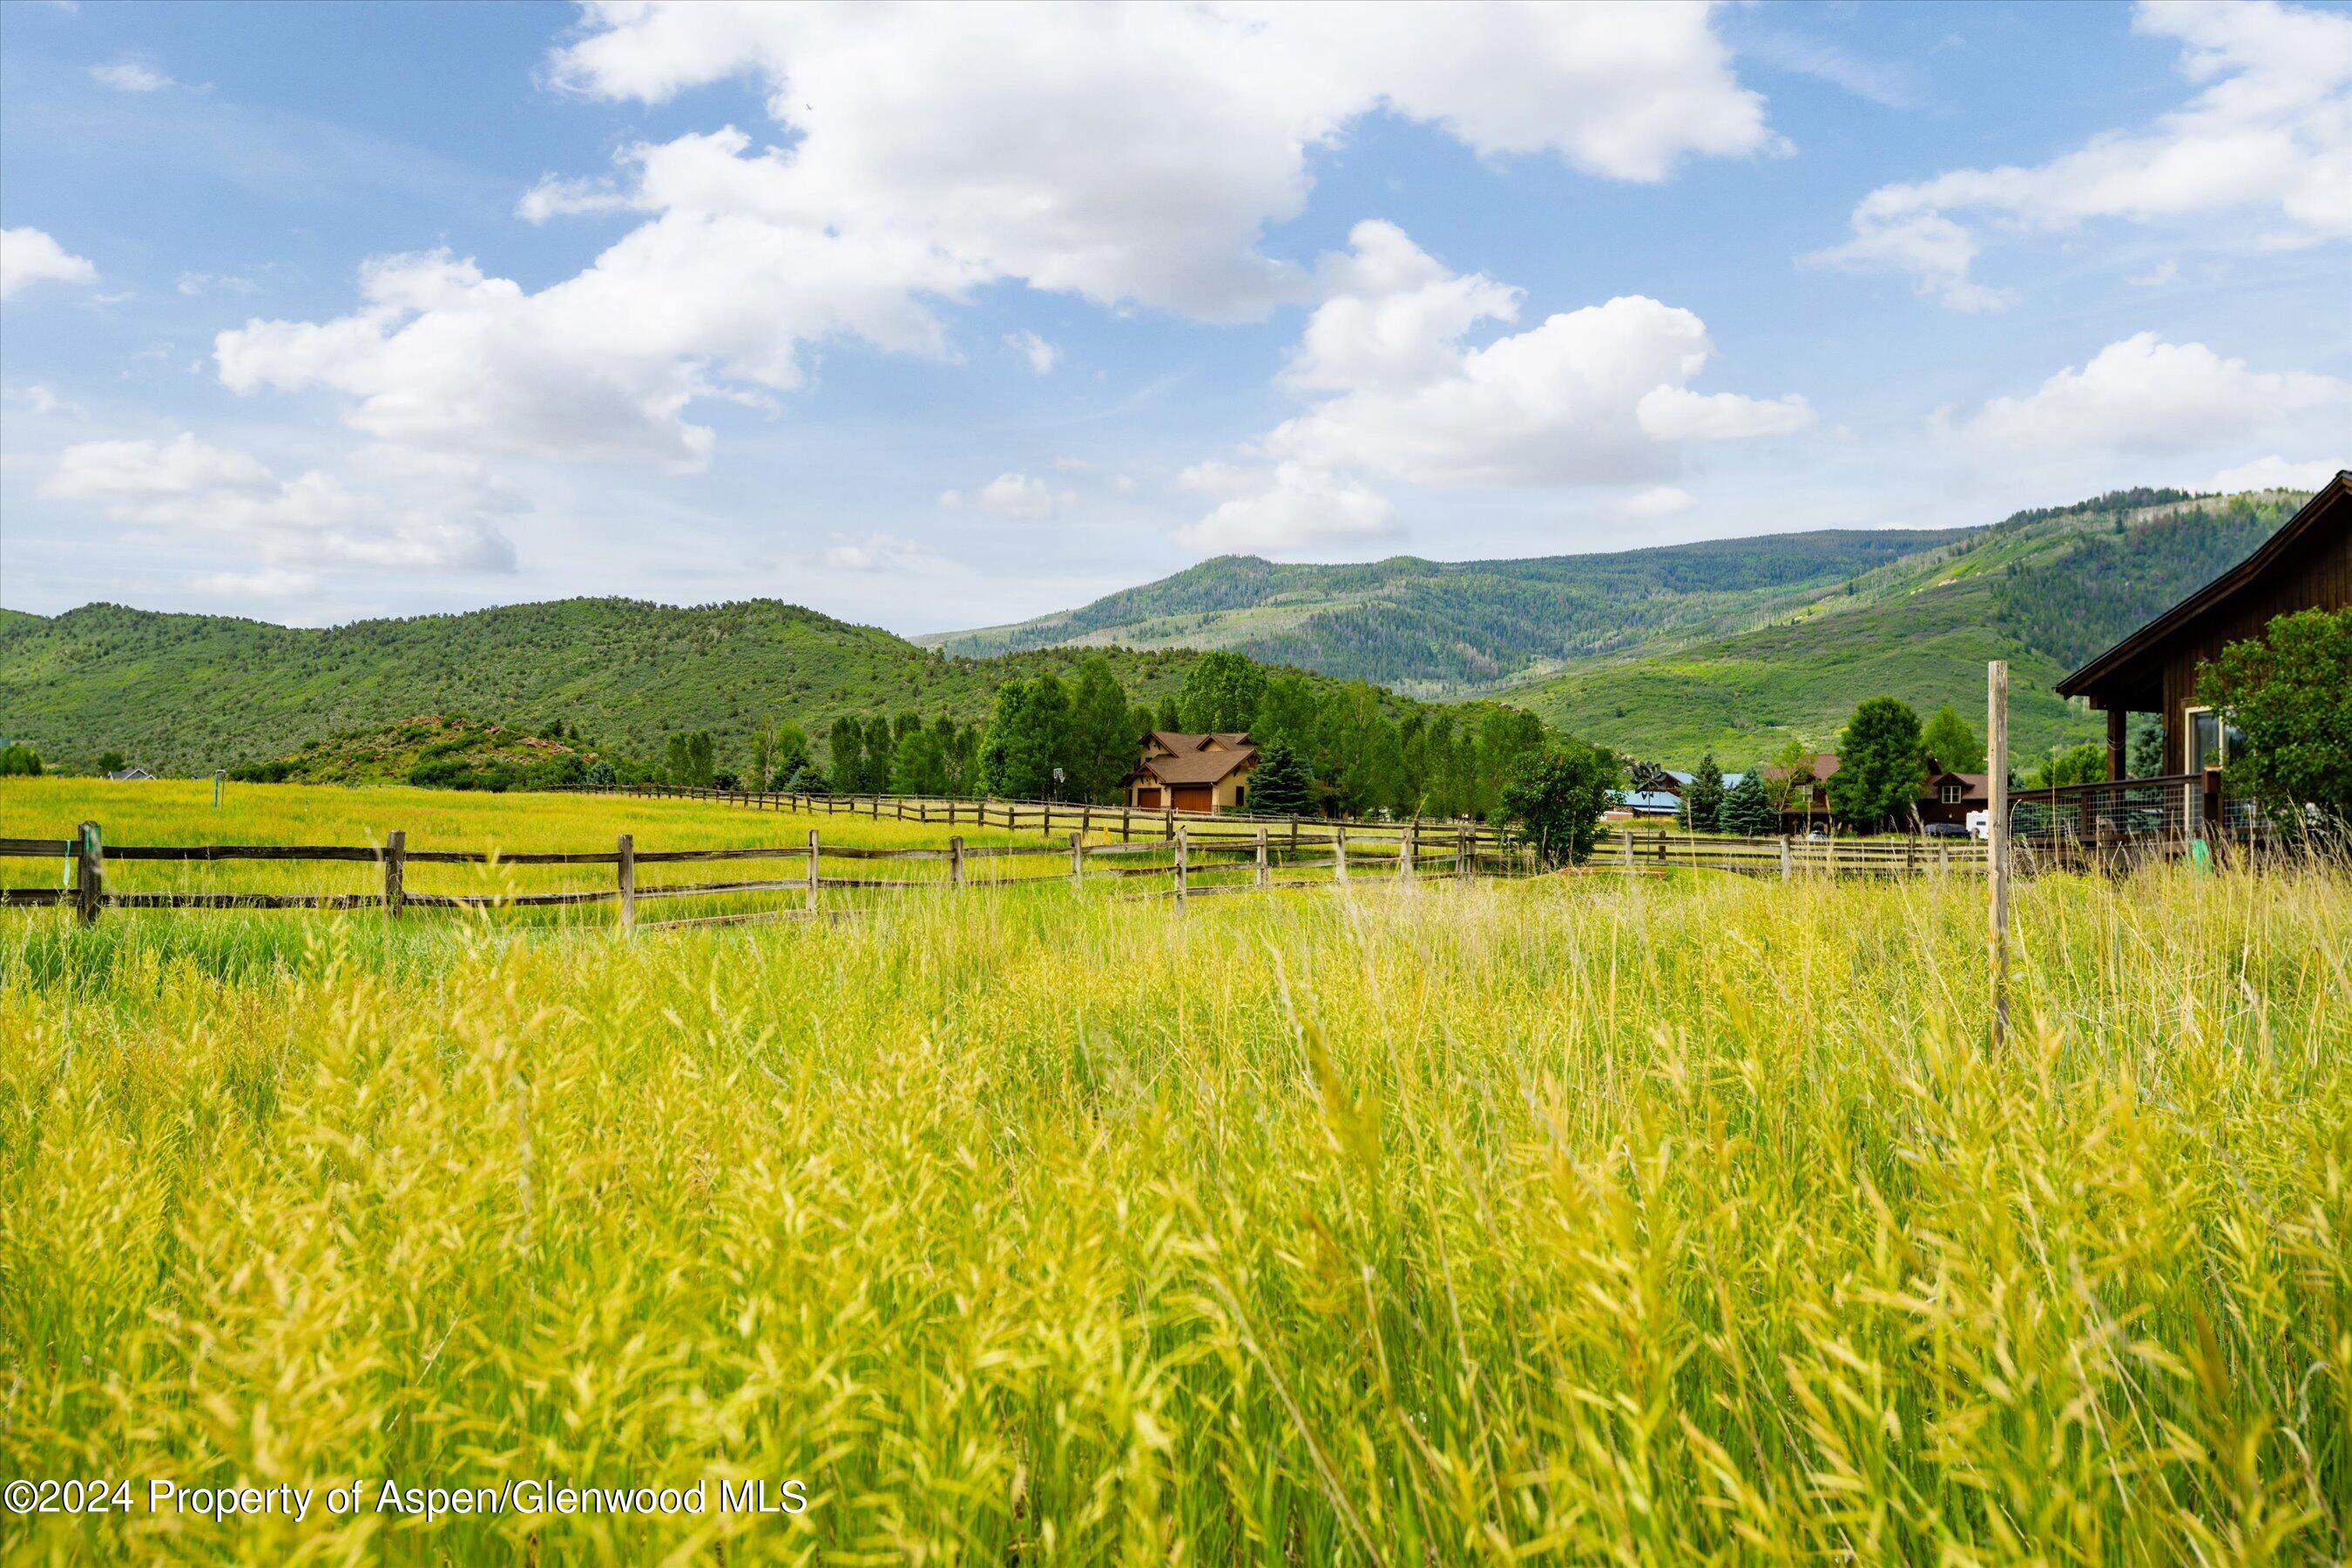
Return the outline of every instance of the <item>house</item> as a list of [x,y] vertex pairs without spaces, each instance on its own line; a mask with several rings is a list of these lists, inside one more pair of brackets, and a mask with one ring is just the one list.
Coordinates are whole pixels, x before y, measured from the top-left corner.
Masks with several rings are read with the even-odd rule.
[[1257,752],[1246,731],[1196,734],[1156,730],[1142,737],[1140,760],[1124,782],[1129,805],[1135,808],[1205,814],[1243,809],[1246,801],[1247,781],[1257,763]]
[[2224,764],[2231,740],[2210,710],[2197,701],[2198,669],[2229,643],[2259,637],[2277,616],[2315,608],[2336,612],[2352,605],[2352,471],[2339,471],[2296,514],[2244,560],[2056,684],[2061,696],[2084,698],[2106,714],[2107,777],[2124,779],[2127,715],[2137,712],[2159,714],[2163,724],[2162,773],[2167,776],[2201,775]]
[[[1990,773],[1947,771],[1932,757],[1927,758],[1927,775],[1914,806],[1921,826],[1946,824],[1965,825],[1969,813],[1990,808]],[[1830,814],[1827,783],[1841,766],[1837,752],[1816,753],[1810,763],[1813,781],[1809,800],[1792,799],[1782,818],[1783,831],[1803,831],[1810,823],[1826,819]],[[1782,769],[1766,769],[1767,777],[1781,777]]]
[[1677,795],[1662,789],[1639,789],[1622,792],[1617,798],[1617,804],[1603,813],[1604,819],[1620,821],[1650,818],[1671,818],[1677,815],[1681,801]]
[[152,781],[154,775],[142,767],[132,766],[104,774],[104,778],[110,782],[127,782]]

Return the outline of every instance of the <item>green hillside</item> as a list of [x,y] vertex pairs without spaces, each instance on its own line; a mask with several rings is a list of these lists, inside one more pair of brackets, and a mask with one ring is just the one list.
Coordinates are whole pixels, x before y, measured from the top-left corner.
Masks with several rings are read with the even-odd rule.
[[[685,609],[619,599],[583,599],[302,630],[230,617],[163,614],[95,604],[51,618],[12,613],[0,619],[0,736],[31,742],[47,759],[85,769],[110,747],[157,773],[196,773],[280,757],[328,734],[370,731],[415,714],[469,715],[539,731],[558,721],[593,745],[621,755],[656,756],[669,731],[698,727],[740,736],[763,716],[793,721],[817,734],[838,714],[909,710],[982,719],[999,682],[1051,668],[1068,674],[1088,650],[1046,649],[993,660],[939,656],[877,628],[857,626],[770,600]],[[1195,654],[1173,651],[1109,655],[1132,699],[1150,701],[1175,689]]]
[[1987,660],[2011,660],[2012,746],[2021,757],[2104,735],[2103,718],[2069,708],[2051,689],[2061,676],[2244,557],[2284,521],[2302,498],[2269,493],[2186,504],[2127,493],[2074,507],[2033,511],[1878,569],[1772,625],[1676,648],[1643,647],[1506,694],[1557,726],[1641,756],[1689,759],[1712,747],[1727,763],[1757,761],[1791,735],[1825,746],[1860,700],[1885,692],[1903,698],[1924,713],[1948,701],[1980,726]]
[[1013,626],[921,639],[952,652],[982,656],[1065,644],[1234,648],[1257,658],[1372,681],[1422,697],[1466,695],[1666,636],[1723,631],[1808,593],[1834,590],[1857,574],[1966,535],[1966,530],[1883,530],[1763,536],[1602,554],[1445,563],[1408,557],[1356,564],[1283,564],[1246,556],[1219,557],[1158,582],[1120,592],[1077,609]]

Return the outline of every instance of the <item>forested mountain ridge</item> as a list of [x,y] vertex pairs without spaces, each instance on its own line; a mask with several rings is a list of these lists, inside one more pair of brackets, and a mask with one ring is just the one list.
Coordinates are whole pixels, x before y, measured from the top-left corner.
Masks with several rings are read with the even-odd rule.
[[1504,694],[1555,725],[1643,756],[1691,758],[1710,748],[1729,766],[1759,759],[1790,735],[1826,747],[1859,700],[1880,693],[1903,698],[1924,714],[1948,702],[1981,727],[1986,660],[2011,661],[2012,742],[2019,757],[2098,738],[2103,721],[2054,695],[2056,679],[2245,557],[2291,515],[2305,497],[2274,491],[2199,498],[2174,491],[2126,491],[2066,507],[2037,509],[1874,570],[1764,626],[1683,646],[1643,646]]
[[1675,632],[1718,631],[1803,593],[1831,591],[1860,573],[1968,534],[1969,530],[1834,531],[1717,541],[1600,554],[1452,563],[1405,556],[1349,564],[1277,563],[1249,556],[1223,556],[1071,611],[1013,626],[917,639],[952,652],[981,655],[1067,644],[1234,648],[1257,658],[1374,681],[1422,697],[1463,697]]
[[[878,628],[849,625],[798,606],[763,599],[691,608],[602,597],[303,629],[230,617],[166,614],[94,604],[50,618],[14,613],[0,620],[0,734],[32,742],[47,758],[83,767],[109,747],[157,772],[192,773],[281,756],[324,735],[367,731],[416,713],[467,715],[537,729],[559,721],[617,753],[658,756],[668,732],[701,727],[740,734],[769,716],[818,729],[840,714],[909,710],[981,720],[1003,679],[1074,669],[1085,653],[1057,648],[986,661],[933,655]],[[1175,690],[1193,653],[1110,653],[1119,679],[1141,701]]]

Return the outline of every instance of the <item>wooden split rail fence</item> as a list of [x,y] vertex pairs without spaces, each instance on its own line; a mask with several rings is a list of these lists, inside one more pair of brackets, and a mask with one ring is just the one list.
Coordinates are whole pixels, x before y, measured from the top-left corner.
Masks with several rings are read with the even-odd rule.
[[[645,922],[662,927],[713,925],[821,915],[818,895],[824,890],[966,890],[1086,883],[1093,879],[1157,878],[1167,885],[1125,895],[1130,898],[1172,898],[1181,908],[1190,897],[1282,888],[1413,882],[1418,879],[1528,874],[1535,867],[1525,854],[1482,842],[1466,828],[1434,836],[1409,829],[1384,846],[1367,846],[1339,823],[1318,834],[1278,833],[1265,822],[1242,831],[1196,836],[1192,824],[1180,822],[1171,841],[1089,843],[1078,830],[1054,845],[969,845],[957,834],[942,847],[891,848],[826,844],[813,827],[803,843],[766,847],[641,851],[625,833],[611,850],[497,852],[411,848],[403,831],[391,832],[382,846],[220,845],[107,846],[98,823],[85,821],[70,839],[0,838],[0,858],[61,859],[66,875],[59,888],[0,888],[0,907],[69,906],[88,924],[108,909],[381,910],[391,919],[422,909],[496,910],[615,904],[622,927],[635,927],[639,901],[799,892],[802,907]],[[109,862],[366,862],[379,868],[380,892],[111,891],[105,883]],[[422,893],[407,887],[409,868],[419,865],[524,866],[611,866],[612,887],[546,892]],[[668,863],[799,861],[801,875],[640,885],[638,868]],[[826,860],[940,864],[938,876],[827,876],[822,863]],[[1066,867],[1042,875],[982,873],[988,862],[1052,857]]]
[[1121,844],[1143,841],[1172,842],[1181,825],[1197,837],[1249,837],[1265,826],[1277,842],[1306,843],[1338,827],[1364,840],[1385,840],[1391,847],[1401,837],[1469,834],[1475,846],[1491,849],[1506,848],[1505,837],[1491,825],[1463,819],[1415,818],[1379,820],[1315,816],[1256,817],[1082,803],[861,795],[814,795],[793,792],[727,790],[679,785],[566,785],[561,793],[698,800],[739,808],[952,826],[966,825],[1051,834],[1075,829],[1087,838],[1116,836]]
[[1875,837],[1758,837],[1621,830],[1600,842],[1589,864],[1601,869],[1689,868],[1723,870],[1755,876],[1790,878],[1801,875],[1898,877],[1930,875],[1983,875],[1988,864],[1987,846],[1974,838]]

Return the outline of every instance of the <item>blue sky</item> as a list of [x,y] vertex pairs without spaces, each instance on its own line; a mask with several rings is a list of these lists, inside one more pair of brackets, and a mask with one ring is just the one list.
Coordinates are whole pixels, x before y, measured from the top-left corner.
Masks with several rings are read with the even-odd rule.
[[1802,528],[1969,523],[2126,484],[2306,485],[2352,457],[2352,12],[2340,5],[1844,5],[990,9],[8,4],[0,34],[0,605],[47,614],[97,599],[309,624],[596,593],[688,603],[769,595],[908,633],[992,623],[1065,606],[1228,550],[1316,560],[1548,554]]

